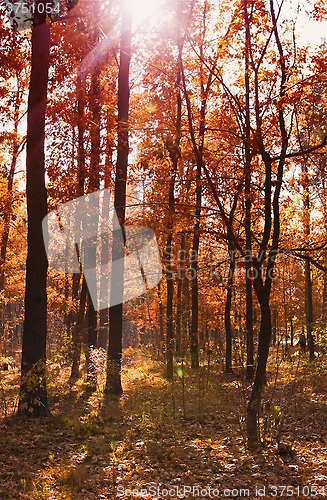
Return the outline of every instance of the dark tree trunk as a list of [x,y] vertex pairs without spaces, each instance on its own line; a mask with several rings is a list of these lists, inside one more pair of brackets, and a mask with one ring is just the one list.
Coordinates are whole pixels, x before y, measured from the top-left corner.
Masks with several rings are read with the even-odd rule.
[[97,373],[96,368],[94,364],[94,360],[92,356],[92,351],[97,345],[97,312],[94,307],[89,292],[88,294],[88,310],[87,314],[88,320],[88,335],[87,358],[87,390],[90,392],[95,391],[97,386]]
[[246,45],[245,58],[245,97],[246,101],[245,114],[245,133],[244,148],[245,152],[244,173],[245,209],[245,222],[244,220],[246,239],[246,254],[245,268],[246,274],[245,278],[246,294],[246,327],[247,343],[246,376],[248,380],[252,380],[254,376],[254,358],[253,335],[253,309],[252,282],[250,275],[252,267],[251,259],[252,247],[251,222],[251,169],[252,155],[250,145],[251,128],[250,125],[250,82],[249,67],[250,39],[249,22],[247,12],[247,6],[244,1],[244,15],[246,28],[245,33],[245,41]]
[[230,262],[228,278],[227,283],[227,294],[226,298],[224,319],[225,321],[226,345],[225,366],[225,370],[226,374],[232,374],[232,342],[231,319],[232,291],[232,286],[235,268],[235,259],[234,250],[232,249],[230,253]]
[[78,162],[77,195],[78,197],[83,196],[84,192],[85,174],[86,163],[85,162],[84,134],[85,130],[85,88],[84,90],[85,81],[79,68],[77,78],[77,92],[78,96],[77,103],[78,125]]
[[166,375],[167,379],[173,379],[173,352],[174,348],[173,344],[174,340],[173,323],[173,294],[174,290],[173,281],[173,276],[171,268],[171,251],[172,237],[170,233],[167,239],[167,241],[165,252],[166,253],[166,257],[165,261],[166,265],[167,298],[166,315]]
[[77,317],[77,321],[75,329],[75,335],[73,351],[73,358],[71,374],[71,378],[75,379],[79,378],[80,374],[80,363],[82,344],[83,333],[84,315],[85,308],[87,296],[87,286],[86,281],[84,275],[83,277],[80,298],[79,308]]
[[168,221],[168,233],[165,252],[166,271],[167,293],[166,324],[166,377],[169,379],[173,378],[173,353],[174,349],[173,308],[173,302],[174,290],[173,275],[171,265],[171,260],[173,221],[173,217],[175,210],[175,199],[174,195],[176,174],[177,174],[178,161],[180,157],[180,152],[181,116],[181,95],[179,90],[180,78],[180,68],[178,65],[176,81],[177,97],[176,114],[175,139],[167,139],[166,145],[170,158],[172,164],[169,182],[169,189],[168,206],[169,210]]
[[[76,88],[77,86],[77,104],[78,126],[78,151],[77,155],[78,159],[78,165],[76,189],[77,198],[84,195],[85,173],[85,152],[84,143],[85,121],[84,111],[85,109],[85,93],[83,76],[78,69]],[[84,301],[83,307],[85,308],[85,297],[82,299],[82,292],[80,292],[80,300],[78,305],[78,299],[81,277],[81,273],[74,273],[72,281],[72,296],[74,309],[70,314],[70,323],[74,325],[72,331],[72,344],[73,358],[74,360],[71,375],[74,379],[79,377],[79,368],[81,348],[81,334],[82,330],[78,331],[78,319],[80,304]]]
[[47,303],[46,284],[48,263],[43,239],[42,226],[42,220],[47,214],[47,195],[45,185],[44,151],[45,129],[45,118],[47,99],[47,90],[49,58],[50,26],[39,19],[40,24],[32,27],[32,49],[31,72],[28,105],[27,126],[27,158],[26,162],[27,176],[26,194],[27,198],[28,230],[28,248],[26,266],[25,313],[22,347],[21,378],[20,393],[18,412],[25,415],[41,416],[48,414],[48,406],[46,382],[46,348],[47,326]]
[[[125,221],[126,193],[126,186],[129,148],[129,127],[128,123],[129,117],[129,98],[130,94],[129,83],[129,70],[131,55],[131,14],[125,2],[123,6],[120,54],[120,63],[118,79],[118,147],[116,168],[115,191],[115,200],[114,204],[121,230]],[[122,344],[123,312],[123,304],[121,303],[110,307],[109,314],[109,333],[108,354],[106,388],[106,392],[116,395],[122,395],[121,374]],[[117,286],[123,296],[123,291],[124,269],[116,269],[120,276],[115,276],[113,271],[112,276],[111,293],[119,293]],[[118,257],[124,257],[125,249],[114,236],[112,251],[113,262]]]
[[160,346],[160,352],[164,355],[165,349],[164,326],[164,316],[162,299],[160,281],[158,284],[158,294],[159,312],[159,316]]
[[109,310],[108,308],[104,308],[100,310],[99,327],[99,331],[98,335],[97,346],[99,348],[107,349],[108,345],[108,340],[109,314]]
[[[305,260],[305,301],[306,323],[307,340],[308,344],[309,351],[309,355],[311,362],[314,358],[314,343],[312,334],[313,326],[313,311],[312,288],[311,269],[309,260]],[[306,162],[302,166],[302,170],[304,186],[304,198],[303,202],[304,208],[304,232],[306,237],[307,243],[310,236],[311,227],[310,226],[310,200],[309,181],[308,168]]]
[[182,299],[183,281],[185,278],[185,235],[183,232],[181,236],[180,256],[178,274],[177,298],[176,321],[176,330],[175,334],[176,338],[175,348],[177,353],[181,352],[181,336],[182,314]]
[[251,270],[251,263],[246,263],[246,319],[247,349],[246,372],[246,376],[248,380],[252,380],[254,376],[254,352],[253,329],[253,308],[252,285],[252,281],[248,275]]
[[[326,326],[327,326],[327,271],[325,271],[324,273],[324,277],[323,296],[323,304],[322,311],[323,321]],[[325,269],[327,269],[327,251],[325,248],[324,255]]]
[[4,281],[5,275],[3,267],[4,267],[6,260],[7,247],[8,243],[9,235],[13,209],[12,208],[12,196],[13,182],[17,160],[18,153],[19,149],[17,142],[17,134],[18,120],[17,122],[17,126],[15,122],[15,142],[13,148],[13,154],[9,173],[8,178],[8,183],[7,190],[10,197],[8,205],[10,205],[6,209],[4,216],[3,224],[4,228],[1,240],[0,253],[0,291],[4,289]]
[[310,263],[307,259],[305,262],[305,298],[306,320],[306,326],[307,338],[309,353],[309,357],[311,361],[314,359],[315,355],[313,336],[312,334],[313,328],[313,307],[312,286],[311,271],[310,267]]
[[201,205],[201,171],[202,157],[200,161],[199,158],[197,162],[196,189],[196,199],[195,222],[193,235],[192,258],[191,267],[192,271],[191,282],[192,306],[192,319],[190,337],[191,365],[193,369],[199,368],[198,338],[198,264],[198,256],[200,237],[200,227]]
[[251,450],[257,448],[260,444],[260,440],[258,422],[262,390],[266,382],[266,368],[271,338],[271,332],[272,328],[271,321],[271,316],[269,302],[269,294],[260,280],[256,280],[256,290],[261,312],[261,319],[259,336],[258,357],[256,374],[249,402],[247,408],[247,436],[248,446]]
[[[90,134],[91,136],[91,153],[89,179],[89,192],[93,192],[99,190],[100,141],[101,106],[100,71],[98,64],[92,76],[91,89],[91,101],[92,121]],[[88,292],[88,328],[87,351],[87,391],[95,391],[97,383],[96,370],[91,352],[97,345],[97,311],[92,302],[90,294]],[[88,263],[94,270],[96,274],[96,240],[90,245],[89,252],[90,260]],[[94,38],[94,45],[98,44],[98,30],[96,27]],[[99,220],[92,222],[96,226],[93,234],[97,234],[98,230]],[[95,23],[98,24],[98,12],[95,13]],[[98,11],[98,5],[96,10]]]
[[[105,158],[104,184],[104,188],[106,189],[110,188],[111,177],[112,173],[112,155],[113,147],[112,124],[110,119],[108,115],[107,120],[106,157]],[[98,347],[103,348],[107,350],[108,346],[109,324],[109,308],[107,307],[100,310],[99,328],[98,341]],[[101,262],[104,264],[108,263],[110,257],[109,252],[109,246],[103,244],[101,248]],[[107,209],[108,203],[103,203],[103,210],[101,220],[105,220],[106,216],[105,211]],[[105,277],[100,277],[100,279],[108,279]],[[107,197],[107,193],[103,196]]]
[[64,299],[65,303],[64,322],[65,334],[67,337],[70,333],[71,327],[71,316],[70,312],[71,312],[68,307],[69,291],[69,274],[67,273],[65,274],[64,289]]

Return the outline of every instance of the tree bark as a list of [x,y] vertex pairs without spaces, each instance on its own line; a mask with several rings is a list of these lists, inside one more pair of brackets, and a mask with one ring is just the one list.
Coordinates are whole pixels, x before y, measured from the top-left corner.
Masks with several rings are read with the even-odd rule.
[[309,358],[312,362],[315,356],[314,344],[312,332],[313,330],[313,307],[312,288],[312,284],[310,262],[307,260],[305,260],[305,299],[306,321],[306,327],[307,337],[309,352]]
[[249,68],[250,46],[250,27],[246,1],[243,5],[244,10],[245,30],[245,43],[246,47],[245,54],[245,98],[246,102],[245,109],[245,129],[244,152],[245,156],[244,169],[245,214],[245,219],[244,223],[246,238],[246,252],[245,269],[246,273],[245,277],[246,297],[246,341],[247,349],[246,372],[246,376],[248,380],[252,380],[254,376],[254,356],[253,333],[253,310],[252,281],[250,275],[252,267],[252,246],[251,223],[251,168],[252,156],[250,144],[251,133],[250,114],[250,75]]
[[[201,204],[201,171],[202,157],[201,161],[197,161],[196,190],[196,200],[195,221],[193,235],[192,257],[191,267],[192,271],[191,282],[192,310],[192,319],[190,337],[191,365],[191,368],[195,369],[199,368],[198,337],[198,315],[199,310],[198,303],[198,257],[200,238],[200,226]],[[202,154],[202,147],[201,152]]]
[[247,441],[249,449],[255,449],[260,445],[258,421],[259,415],[262,391],[263,387],[266,382],[266,368],[270,345],[272,328],[271,323],[271,316],[269,302],[269,295],[261,280],[257,278],[256,283],[256,289],[261,311],[261,319],[259,337],[258,355],[257,368],[250,398],[247,408]]
[[[81,303],[83,306],[83,313],[84,315],[85,303],[85,291],[83,292],[84,298],[82,295],[83,283],[85,290],[86,283],[84,283],[85,280],[83,276],[82,288],[80,292],[80,299],[78,303],[78,297],[82,272],[78,273],[74,273],[72,280],[72,296],[74,309],[70,314],[70,322],[74,325],[72,329],[72,353],[73,361],[71,373],[72,378],[79,378],[79,368],[81,351],[82,335],[82,327],[80,327],[79,314]],[[85,173],[85,152],[84,143],[85,121],[85,93],[83,76],[79,66],[78,70],[76,87],[77,93],[78,139],[78,147],[77,152],[78,164],[76,188],[76,194],[78,198],[84,195]]]
[[225,322],[226,344],[225,366],[225,370],[226,374],[230,374],[233,372],[232,367],[232,342],[231,319],[232,291],[232,286],[235,268],[235,258],[234,251],[235,250],[231,249],[230,256],[230,262],[228,278],[227,283],[227,294],[226,298],[224,318]]
[[181,337],[182,313],[182,300],[183,282],[185,278],[185,248],[186,244],[184,231],[181,236],[180,254],[178,274],[177,299],[176,322],[176,338],[175,349],[178,354],[181,350],[181,344],[182,346]]
[[[173,315],[173,302],[174,290],[173,275],[171,266],[171,262],[173,225],[173,217],[175,210],[175,199],[174,195],[176,174],[177,174],[178,161],[180,156],[181,117],[182,105],[180,89],[179,88],[181,76],[179,63],[178,63],[176,79],[177,102],[176,103],[176,119],[174,140],[169,137],[166,142],[166,146],[171,160],[171,169],[169,183],[168,208],[169,209],[168,220],[168,233],[165,251],[167,294],[166,321],[166,375],[167,379],[173,379],[173,362],[174,340]],[[178,10],[177,17],[179,18],[180,13]]]
[[[105,162],[104,183],[104,188],[109,190],[112,171],[112,154],[113,146],[112,141],[111,124],[108,117],[107,122],[107,133],[106,156]],[[108,346],[109,324],[109,306],[100,310],[98,342],[98,347],[107,350]],[[101,250],[101,263],[105,264],[109,262],[110,254],[109,256],[110,250],[108,245],[102,243]],[[108,209],[108,201],[107,197],[110,194],[106,193],[104,195],[105,199],[103,204],[103,208],[101,220],[103,221],[107,218],[106,212]],[[107,278],[100,276],[100,280]],[[101,287],[102,289],[102,282]]]
[[174,348],[173,343],[174,339],[173,324],[173,294],[174,290],[173,281],[173,274],[171,268],[171,248],[172,240],[171,229],[167,239],[165,252],[166,256],[165,263],[166,261],[166,271],[167,293],[166,320],[166,375],[167,379],[173,379],[173,350]]
[[[325,271],[324,274],[323,296],[323,304],[322,311],[323,321],[326,327],[327,325],[327,271]],[[324,252],[324,255],[325,269],[327,269],[327,248]]]
[[86,281],[84,275],[83,277],[81,290],[80,297],[79,308],[77,317],[77,321],[75,329],[75,335],[73,351],[73,359],[71,373],[71,379],[78,379],[80,375],[80,362],[82,345],[83,331],[83,326],[84,314],[87,296],[87,286]]
[[164,316],[162,299],[160,282],[159,281],[157,290],[158,294],[159,314],[159,321],[160,341],[160,345],[159,349],[162,354],[164,354],[165,350],[165,346],[164,327]]
[[26,194],[27,198],[28,233],[28,246],[26,266],[25,315],[22,346],[21,379],[18,413],[23,415],[42,416],[48,414],[48,406],[46,380],[46,348],[47,326],[47,303],[46,284],[48,263],[43,239],[42,226],[42,220],[47,214],[47,196],[45,184],[44,150],[45,132],[45,117],[47,101],[47,90],[49,59],[50,27],[40,16],[39,24],[32,27],[32,46],[31,69],[27,122],[27,158],[26,162],[27,176]]
[[[123,227],[125,220],[126,196],[126,190],[129,144],[129,98],[130,94],[129,83],[129,70],[131,55],[131,13],[125,1],[123,7],[120,52],[120,63],[118,79],[118,147],[116,168],[115,191],[115,199],[114,204],[121,230],[124,234]],[[116,395],[121,395],[123,391],[121,383],[122,338],[123,318],[123,304],[121,303],[110,307],[109,314],[109,335],[107,369],[106,392]],[[123,293],[124,269],[119,276],[115,277],[112,271],[112,276],[111,293],[118,293],[117,286],[121,293],[123,299]],[[112,261],[124,257],[125,249],[121,248],[120,241],[117,241],[114,235],[112,250]]]
[[10,197],[8,206],[6,211],[4,215],[4,220],[3,222],[4,228],[1,240],[0,251],[0,292],[4,289],[5,275],[3,267],[4,267],[6,260],[7,247],[9,238],[10,226],[13,211],[12,206],[12,199],[13,183],[16,166],[19,147],[17,140],[18,117],[15,116],[15,136],[13,148],[13,152],[10,169],[8,176],[8,183],[7,188],[8,196]]
[[[99,180],[100,148],[100,133],[101,109],[100,68],[98,63],[92,75],[91,88],[91,105],[92,119],[90,135],[91,135],[91,151],[89,181],[89,193],[99,190],[100,184]],[[97,310],[94,306],[91,299],[90,293],[88,293],[88,327],[87,350],[87,390],[90,392],[96,390],[97,382],[96,370],[91,352],[97,345]],[[96,274],[96,251],[97,239],[95,239],[88,249],[90,260],[88,263],[94,270]],[[98,4],[94,16],[96,27],[94,31],[94,37],[93,42],[95,47],[99,40],[99,30],[97,26],[99,21]],[[93,222],[95,226],[94,235],[98,233],[99,220]]]
[[[312,288],[312,284],[310,262],[309,260],[305,260],[305,302],[306,324],[307,339],[309,351],[309,357],[312,362],[315,356],[313,336],[312,334],[313,328],[313,309]],[[307,241],[309,240],[310,232],[310,200],[309,183],[308,168],[305,162],[302,167],[303,180],[304,190],[304,198],[303,202],[304,206],[304,231]]]

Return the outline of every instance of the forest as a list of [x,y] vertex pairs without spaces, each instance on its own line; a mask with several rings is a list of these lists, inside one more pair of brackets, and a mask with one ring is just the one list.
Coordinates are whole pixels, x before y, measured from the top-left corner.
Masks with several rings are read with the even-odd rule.
[[89,499],[268,498],[279,497],[321,499],[327,496],[327,80],[327,4],[320,0],[2,0],[0,10],[0,499]]

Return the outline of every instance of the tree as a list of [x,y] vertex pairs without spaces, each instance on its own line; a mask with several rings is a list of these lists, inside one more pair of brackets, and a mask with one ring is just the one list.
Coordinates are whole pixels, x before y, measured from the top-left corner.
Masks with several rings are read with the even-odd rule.
[[[114,228],[114,235],[112,247],[112,261],[124,259],[125,249],[120,243],[120,231],[124,233],[124,229],[126,202],[126,188],[129,146],[129,100],[130,96],[129,79],[129,71],[131,56],[131,13],[127,5],[127,1],[122,1],[122,18],[120,48],[120,60],[118,80],[118,138],[115,186],[115,197],[114,204],[119,223],[119,228]],[[109,338],[107,367],[106,392],[116,395],[122,395],[121,374],[122,344],[123,314],[123,300],[124,270],[119,266],[113,266],[111,281],[111,294],[120,294],[122,301],[121,303],[110,307],[109,314]],[[115,230],[119,235],[115,238]]]
[[[287,83],[291,77],[289,45],[283,46],[280,35],[279,20],[281,5],[276,16],[273,0],[269,0],[268,6],[265,2],[256,3],[244,1],[243,21],[238,20],[232,27],[226,41],[233,35],[237,38],[240,21],[243,25],[246,33],[244,50],[245,60],[245,88],[242,92],[242,97],[236,94],[233,84],[226,85],[222,71],[218,68],[214,70],[216,79],[220,82],[233,113],[239,134],[234,129],[230,131],[231,144],[239,137],[245,150],[245,179],[250,175],[250,185],[248,179],[245,200],[249,198],[249,185],[253,199],[257,198],[257,219],[252,221],[251,234],[251,246],[249,250],[249,216],[251,212],[251,205],[246,203],[245,225],[235,217],[236,229],[232,228],[232,222],[220,197],[207,166],[203,164],[203,169],[217,205],[229,239],[244,258],[249,259],[254,275],[253,284],[261,310],[257,368],[247,411],[247,431],[249,448],[255,448],[258,444],[257,416],[263,388],[266,381],[266,367],[271,337],[271,322],[270,299],[275,261],[278,250],[280,234],[280,197],[284,171],[287,159],[303,155],[303,151],[289,152],[290,136],[295,137],[291,109],[294,115],[294,103],[287,89]],[[269,86],[264,87],[260,82],[272,80],[277,86],[276,75],[277,73],[279,90],[275,89],[277,98],[271,99],[271,89],[266,96]],[[323,147],[326,141],[325,137],[321,143],[310,147],[310,151]],[[293,72],[299,75],[300,64],[304,61],[299,58],[297,67],[292,66]],[[261,187],[258,193],[255,189],[255,178]],[[270,65],[273,60],[275,67],[273,76]],[[245,113],[249,105],[253,109],[253,113]],[[255,38],[260,31],[260,44]],[[244,249],[244,229],[247,243]],[[251,170],[249,163],[251,158],[253,166]],[[274,42],[274,51],[269,47]],[[292,95],[296,98],[297,94],[295,90]],[[249,116],[250,120],[250,138],[249,135]],[[238,87],[238,79],[234,86]],[[267,142],[269,136],[271,144]]]
[[25,314],[22,351],[20,395],[18,413],[24,415],[42,416],[48,414],[48,406],[46,380],[46,348],[47,326],[47,301],[46,286],[48,262],[43,240],[42,221],[47,214],[47,197],[45,183],[44,152],[45,131],[44,127],[47,99],[48,70],[49,66],[50,26],[45,20],[45,15],[35,20],[32,29],[32,41],[31,71],[28,104],[27,125],[27,156],[26,160],[27,180],[26,188],[28,223],[28,249],[26,265]]
[[[31,70],[28,103],[27,122],[26,192],[28,223],[25,298],[25,314],[22,347],[21,376],[20,393],[18,411],[21,415],[32,415],[37,417],[49,414],[46,383],[46,350],[47,328],[47,296],[46,287],[48,263],[43,239],[42,222],[47,213],[47,193],[45,185],[45,120],[47,101],[48,74],[50,58],[50,30],[51,20],[44,4],[42,9],[38,8],[34,15],[32,27],[32,37]],[[74,7],[72,3],[67,2],[68,9]]]

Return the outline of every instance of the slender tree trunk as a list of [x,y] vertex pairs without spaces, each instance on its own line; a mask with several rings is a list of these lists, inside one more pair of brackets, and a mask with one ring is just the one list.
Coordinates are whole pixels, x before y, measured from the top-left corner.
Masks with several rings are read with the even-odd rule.
[[[110,184],[112,172],[112,152],[113,148],[111,128],[111,124],[108,117],[107,120],[107,131],[106,154],[105,161],[104,184],[105,189],[110,189]],[[109,306],[100,310],[100,312],[98,342],[98,347],[101,347],[107,350],[108,346],[109,324]],[[109,246],[105,244],[102,244],[101,249],[101,261],[103,265],[109,262],[110,256]],[[104,195],[104,199],[102,215],[101,219],[102,221],[106,220],[109,201],[107,197],[109,196],[107,192]],[[100,277],[100,279],[106,279],[105,275],[104,277]],[[102,289],[102,284],[99,285]]]
[[39,25],[34,25],[32,29],[32,46],[31,69],[27,122],[27,158],[26,162],[27,176],[26,194],[27,198],[28,233],[28,246],[26,266],[25,313],[22,347],[21,380],[18,413],[26,415],[40,416],[48,414],[48,406],[46,380],[46,348],[47,326],[47,303],[46,284],[48,263],[43,239],[42,226],[42,220],[47,214],[47,196],[45,184],[44,152],[45,130],[45,118],[47,99],[47,90],[49,59],[50,27],[40,16]]
[[20,146],[18,142],[18,134],[19,116],[21,100],[22,98],[20,89],[18,84],[18,89],[16,95],[14,115],[13,117],[14,123],[14,131],[13,148],[10,168],[8,176],[7,192],[8,200],[8,205],[4,214],[3,227],[4,227],[0,245],[0,291],[4,289],[4,278],[5,276],[3,267],[5,264],[10,228],[10,224],[12,219],[13,209],[12,204],[13,184],[17,160],[20,150]]
[[64,321],[63,320],[65,331],[65,335],[69,335],[70,334],[71,326],[71,316],[70,312],[72,312],[68,309],[69,289],[69,284],[70,286],[69,279],[69,274],[65,272],[64,289],[64,300],[65,304]]
[[[312,332],[313,330],[313,309],[312,288],[312,284],[310,262],[305,259],[305,301],[306,323],[307,340],[309,349],[309,357],[311,361],[314,359],[314,344]],[[305,189],[304,198],[304,228],[306,239],[308,242],[310,234],[310,203],[309,180],[307,164],[305,162],[302,167],[302,173],[304,177],[304,191]]]
[[312,362],[315,356],[313,336],[312,334],[313,328],[313,309],[312,288],[312,284],[310,263],[307,259],[305,262],[305,298],[306,320],[306,327],[307,337],[309,352],[309,357]]
[[85,158],[84,138],[85,128],[85,88],[84,90],[85,80],[81,72],[80,67],[78,70],[76,87],[78,96],[77,101],[78,127],[78,164],[77,187],[77,197],[83,196],[84,192],[85,174],[86,163]]
[[255,449],[260,445],[258,421],[260,409],[262,390],[266,382],[266,368],[270,345],[272,328],[271,321],[271,315],[269,303],[269,295],[261,280],[257,279],[256,282],[256,290],[261,312],[261,319],[259,337],[258,355],[257,368],[250,398],[247,408],[247,435],[248,447],[251,449]]
[[13,182],[17,160],[18,148],[17,139],[15,139],[15,143],[13,149],[13,154],[12,158],[11,165],[8,177],[8,188],[7,186],[8,195],[10,198],[7,209],[4,215],[4,220],[3,222],[4,228],[1,240],[0,253],[0,291],[4,289],[4,277],[5,275],[3,267],[5,265],[7,248],[9,236],[10,229],[10,225],[12,214],[12,196]]
[[[77,151],[78,165],[76,189],[76,194],[78,198],[84,195],[85,173],[85,152],[84,143],[85,121],[85,97],[84,80],[79,66],[78,70],[76,87],[77,91],[77,104],[78,126],[78,147]],[[78,299],[81,277],[81,272],[73,274],[72,285],[72,296],[74,308],[70,315],[70,322],[74,324],[72,331],[72,347],[73,353],[80,352],[80,347],[76,345],[78,338],[77,328],[79,307],[78,303]],[[72,377],[74,372],[77,377],[79,376],[79,369],[76,373],[76,362],[79,367],[80,357],[78,357],[78,364],[75,356],[75,366],[72,370]]]
[[94,364],[94,360],[92,356],[92,351],[97,345],[97,312],[94,307],[89,292],[87,299],[88,305],[87,315],[88,321],[88,335],[87,356],[86,360],[87,368],[87,391],[91,392],[96,390],[97,382],[97,373],[96,368]]
[[99,331],[98,335],[97,346],[99,348],[107,349],[108,345],[109,322],[109,310],[108,308],[104,308],[100,310],[99,327]]
[[180,256],[178,272],[177,300],[176,321],[176,343],[175,347],[177,353],[181,351],[181,336],[182,314],[182,298],[183,282],[185,278],[185,235],[183,232],[181,236]]
[[166,264],[166,271],[167,293],[166,320],[166,375],[167,379],[173,379],[173,352],[174,348],[173,341],[174,343],[173,320],[173,294],[174,290],[173,281],[173,275],[171,267],[171,251],[172,237],[170,233],[167,239],[166,250],[165,248],[166,258],[165,260]]
[[253,308],[252,285],[252,281],[249,276],[251,269],[251,264],[246,262],[246,320],[247,348],[246,371],[246,376],[248,380],[252,380],[254,376],[254,352],[253,329]]
[[180,68],[178,64],[176,82],[177,96],[176,115],[175,136],[173,140],[169,138],[166,144],[172,164],[169,182],[169,193],[168,206],[169,210],[168,221],[168,233],[165,252],[167,292],[166,323],[166,377],[169,379],[173,378],[173,350],[174,352],[173,305],[174,287],[171,263],[173,223],[173,217],[175,210],[175,199],[174,195],[176,174],[177,174],[178,161],[180,157],[180,152],[181,116],[181,96],[179,88],[180,80]]
[[232,367],[232,341],[231,318],[232,292],[232,287],[235,268],[235,258],[234,251],[235,250],[231,249],[230,256],[230,262],[228,278],[227,283],[227,294],[226,298],[224,319],[225,321],[226,345],[225,368],[226,374],[230,374],[233,372]]
[[293,317],[291,317],[290,322],[290,335],[291,347],[293,347],[294,343],[294,332]]
[[[126,194],[127,169],[128,165],[129,141],[129,98],[130,94],[129,83],[129,70],[131,55],[131,14],[126,2],[124,2],[122,16],[121,44],[120,49],[120,63],[118,79],[118,147],[116,169],[115,192],[115,200],[114,204],[121,230],[124,234],[123,227],[125,220]],[[107,370],[106,388],[106,392],[118,395],[122,395],[121,374],[122,344],[123,314],[123,304],[121,303],[110,307],[109,314],[109,336]],[[124,268],[121,273],[117,267],[117,271],[121,276],[114,276],[114,271],[112,274],[111,293],[117,294],[119,289],[123,298]],[[124,258],[125,249],[120,247],[120,239],[114,236],[112,250],[112,261],[116,260],[117,257]]]
[[244,146],[245,160],[244,164],[245,214],[245,222],[244,220],[246,239],[245,281],[246,293],[246,323],[247,345],[246,375],[248,380],[252,380],[254,376],[254,355],[253,332],[253,311],[252,280],[250,276],[252,266],[252,247],[251,224],[251,168],[252,156],[250,144],[251,133],[250,112],[250,76],[249,67],[250,45],[250,25],[247,8],[247,2],[243,3],[245,26],[245,44],[246,48],[245,53],[245,97],[246,101],[245,114],[245,135]]
[[77,321],[75,329],[75,337],[73,353],[73,358],[71,374],[71,379],[78,379],[80,376],[80,363],[82,344],[83,334],[84,314],[87,296],[87,286],[86,281],[84,275],[83,277],[80,298],[79,308],[77,317]]
[[201,168],[202,158],[201,161],[197,161],[196,192],[196,200],[195,221],[193,236],[192,257],[191,267],[192,271],[191,287],[192,303],[192,319],[190,337],[191,365],[193,369],[199,368],[198,338],[198,271],[198,257],[200,237],[200,227],[201,205],[201,194],[202,190],[201,183]]
[[[98,64],[92,76],[91,89],[91,109],[92,113],[91,136],[91,154],[89,180],[89,192],[93,192],[99,190],[100,138],[101,106],[100,71]],[[87,390],[90,392],[96,390],[97,381],[96,370],[91,352],[97,345],[97,310],[94,306],[91,299],[90,293],[88,293],[88,328],[87,351]],[[88,265],[94,269],[96,275],[96,255],[97,237],[93,241],[87,250],[89,255]],[[94,41],[95,47],[98,42],[98,28],[95,28]],[[93,221],[93,225],[95,225],[94,234],[97,234],[98,230],[99,220]],[[98,6],[94,17],[96,25],[99,22],[98,15]],[[97,276],[95,281],[97,282]]]
[[158,293],[159,313],[159,321],[160,341],[160,352],[164,355],[165,349],[164,326],[164,316],[162,299],[160,282],[159,281],[157,291],[158,289]]
[[[323,296],[323,305],[322,309],[323,321],[326,326],[327,326],[327,271],[325,271],[324,273],[324,277]],[[324,254],[325,269],[327,269],[327,249],[325,249]]]

